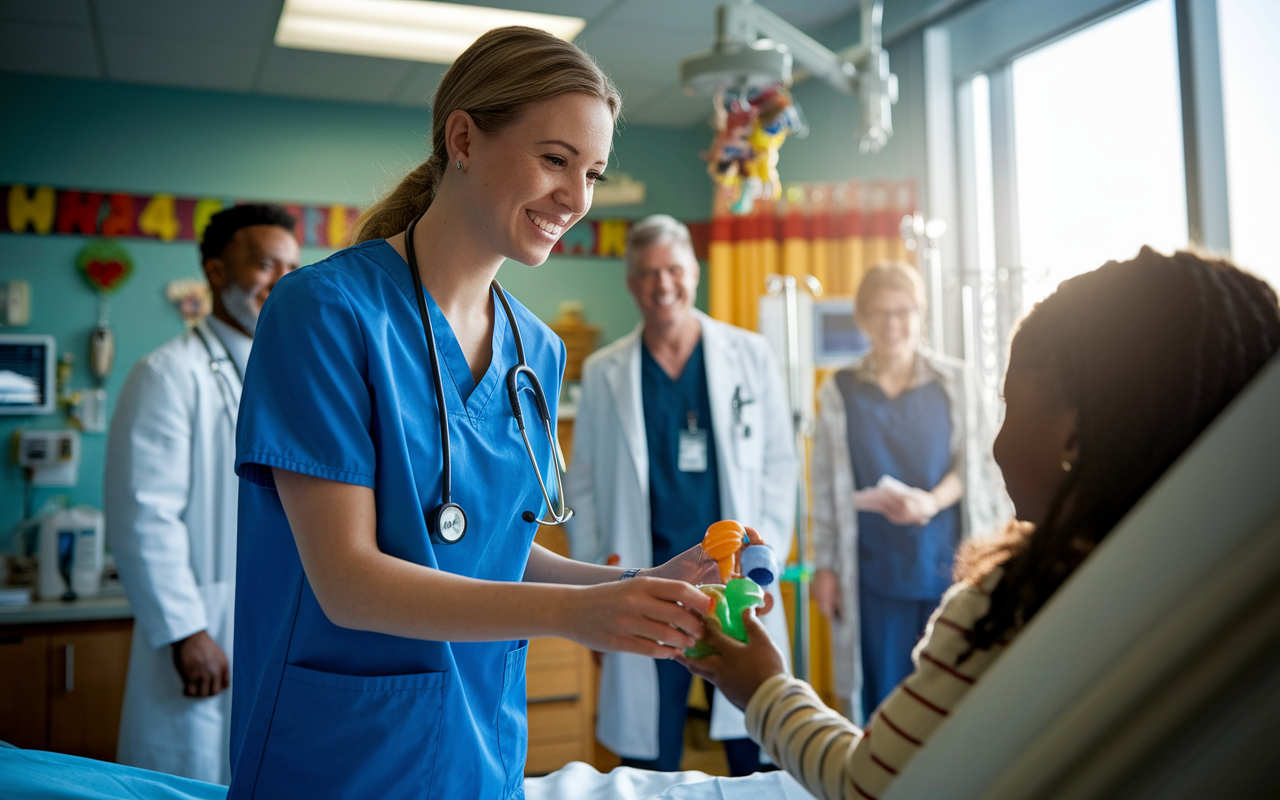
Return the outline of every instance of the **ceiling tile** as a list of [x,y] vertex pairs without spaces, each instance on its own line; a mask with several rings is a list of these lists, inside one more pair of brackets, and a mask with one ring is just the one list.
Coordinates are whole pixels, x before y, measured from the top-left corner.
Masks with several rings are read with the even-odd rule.
[[[623,0],[600,24],[619,23],[671,27],[687,32],[704,33],[710,37],[714,35],[716,9],[725,0]],[[713,42],[708,38],[706,48]],[[586,32],[591,32],[590,25]]]
[[[712,99],[710,95],[686,95],[681,87],[673,82],[650,99],[626,112],[627,123],[663,127],[688,127],[707,123],[712,111]],[[710,141],[711,129],[707,127],[708,142]]]
[[80,78],[102,78],[96,52],[96,46],[89,28],[74,28],[7,21],[0,27],[0,71],[24,72]]
[[175,2],[171,0],[96,0],[98,20],[104,32],[121,32],[137,34],[176,35],[191,39],[198,38],[232,42],[257,43],[269,41],[274,32],[284,0],[205,0],[201,2]]
[[639,108],[655,97],[660,92],[668,88],[670,81],[648,80],[641,78],[629,78],[615,82],[623,98],[623,114],[624,118],[628,117],[631,108]]
[[[616,0],[490,0],[489,2],[469,3],[464,4],[531,12],[578,17],[590,21],[612,5]],[[441,0],[445,2],[457,2],[457,0]]]
[[91,23],[87,0],[41,0],[37,3],[30,0],[0,0],[0,20],[12,21],[41,22],[70,27],[89,27]]
[[[698,52],[709,50],[714,43],[716,10],[725,0],[626,0],[600,24],[616,23],[671,27],[686,33],[700,33],[706,37]],[[789,0],[762,0],[759,4],[809,34],[821,39],[822,27],[834,21],[842,20],[852,13],[856,13],[859,6],[857,0],[810,0],[800,3]]]
[[611,18],[606,22],[585,32],[579,38],[579,45],[594,56],[615,81],[621,84],[634,77],[653,82],[671,82],[677,78],[678,61],[686,57],[709,49],[712,43],[710,36],[677,28],[638,25]]
[[112,80],[194,88],[246,92],[251,91],[261,48],[260,44],[237,44],[171,36],[138,35],[104,32],[102,36],[108,74]]
[[256,88],[262,93],[369,103],[393,102],[397,89],[403,84],[415,63],[406,61],[282,48],[271,46],[262,75]]
[[792,24],[803,29],[812,34],[811,27],[822,25],[845,16],[860,7],[860,3],[855,0],[809,0],[799,3],[788,0],[760,0],[760,4]]
[[448,66],[437,64],[420,63],[413,65],[408,75],[402,82],[392,100],[395,104],[413,107],[429,107],[430,99]]

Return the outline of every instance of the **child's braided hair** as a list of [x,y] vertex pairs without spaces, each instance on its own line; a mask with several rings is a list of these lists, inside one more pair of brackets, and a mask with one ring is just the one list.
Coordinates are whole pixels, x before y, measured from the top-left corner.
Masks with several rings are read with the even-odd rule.
[[969,634],[972,646],[984,649],[1027,623],[1073,571],[1280,348],[1280,312],[1275,291],[1263,281],[1225,261],[1185,251],[1165,256],[1145,246],[1132,261],[1110,263],[1067,281],[1023,318],[1011,344],[1010,369],[1055,369],[1069,406],[1077,411],[1079,455],[1037,527],[1014,522],[1000,538],[968,542],[957,558],[957,578],[974,584],[1002,562],[1006,572],[992,594],[990,609]]

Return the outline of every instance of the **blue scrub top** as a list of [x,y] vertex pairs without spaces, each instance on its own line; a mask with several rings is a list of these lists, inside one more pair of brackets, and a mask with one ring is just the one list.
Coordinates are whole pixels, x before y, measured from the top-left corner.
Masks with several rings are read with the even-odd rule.
[[[856,378],[852,370],[843,370],[835,376],[846,406],[848,442],[857,491],[873,486],[886,474],[912,486],[928,490],[937,485],[952,468],[950,403],[940,383],[933,380],[889,399],[878,384]],[[951,572],[960,531],[960,505],[956,504],[940,512],[924,526],[898,526],[879,513],[860,511],[858,517],[859,580],[863,588],[889,598],[937,601],[951,584]]]
[[[659,565],[701,542],[707,528],[721,518],[717,463],[702,344],[699,340],[678,379],[672,380],[642,343],[641,385],[648,451],[653,563]],[[679,432],[687,429],[689,411],[694,412],[697,428],[706,432],[707,468],[705,472],[681,472],[678,468]]]
[[[452,498],[468,513],[468,532],[457,545],[432,544],[423,515],[440,503],[442,475],[438,415],[426,344],[409,267],[392,247],[381,239],[358,245],[280,279],[262,311],[246,376],[237,434],[240,495],[230,797],[506,798],[522,796],[527,737],[524,641],[465,643],[424,641],[343,628],[328,621],[307,580],[272,478],[271,466],[374,489],[378,545],[383,552],[411,562],[485,580],[521,581],[537,525],[520,519],[526,509],[541,514],[545,508],[504,390],[505,375],[517,359],[508,320],[494,297],[493,361],[477,385],[446,319],[428,293],[427,301],[440,357],[452,450]],[[564,343],[512,298],[529,365],[539,374],[554,415],[565,361]],[[550,443],[530,426],[535,451],[544,470],[552,466]]]

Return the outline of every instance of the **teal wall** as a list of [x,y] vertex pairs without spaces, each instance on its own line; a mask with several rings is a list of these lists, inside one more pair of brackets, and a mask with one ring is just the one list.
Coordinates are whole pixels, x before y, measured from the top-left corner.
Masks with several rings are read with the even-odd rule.
[[[424,158],[429,114],[412,109],[179,90],[0,73],[4,112],[0,120],[0,183],[46,184],[60,187],[316,203],[366,204]],[[32,284],[32,324],[6,331],[55,335],[60,352],[71,351],[78,359],[71,389],[92,385],[86,366],[88,332],[97,319],[97,297],[78,277],[73,260],[87,238],[0,234],[0,280],[23,279]],[[195,243],[122,240],[136,263],[135,276],[110,300],[110,319],[117,337],[116,367],[106,386],[112,401],[133,361],[183,330],[181,321],[162,293],[170,280],[201,275]],[[687,220],[706,220],[710,206],[710,186],[697,153],[708,145],[709,133],[703,129],[678,130],[625,126],[616,138],[616,167],[647,183],[649,197],[644,205],[602,210],[594,216],[636,217],[661,210]],[[602,342],[629,331],[639,318],[623,286],[623,263],[616,259],[554,258],[536,269],[510,263],[500,271],[500,280],[535,313],[550,322],[562,300],[582,300],[588,320],[602,327]],[[78,487],[36,492],[36,507],[53,493],[67,494],[76,502],[100,507],[105,434],[84,434]],[[22,478],[6,449],[0,469],[0,535],[21,518]],[[0,440],[7,443],[17,427],[63,427],[65,419],[60,415],[0,418]],[[303,264],[322,258],[328,251],[306,248]]]

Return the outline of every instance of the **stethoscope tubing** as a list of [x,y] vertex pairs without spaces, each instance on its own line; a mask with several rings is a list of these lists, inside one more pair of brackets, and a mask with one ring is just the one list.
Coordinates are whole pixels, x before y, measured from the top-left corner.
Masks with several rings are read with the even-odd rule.
[[210,329],[210,333],[217,339],[224,355],[220,359],[214,352],[212,346],[198,325],[192,329],[208,353],[210,360],[210,369],[214,374],[216,382],[224,401],[224,409],[234,430],[237,424],[238,405],[233,388],[222,366],[222,362],[230,362],[242,389],[244,384],[244,376],[239,366],[231,355],[229,349],[216,332]]
[[[534,370],[527,364],[522,338],[516,318],[504,291],[496,279],[491,282],[510,325],[517,354],[517,364],[507,371],[506,382],[509,403],[535,474],[540,491],[548,508],[549,519],[539,519],[529,511],[523,512],[523,520],[549,526],[561,525],[573,516],[573,510],[566,507],[563,487],[564,459],[552,426],[550,409],[540,382]],[[438,354],[414,247],[413,236],[418,219],[409,222],[405,235],[405,248],[425,338],[427,342],[439,418],[442,462],[442,504],[451,504],[451,461],[445,396]],[[559,487],[554,504],[535,455],[527,431],[519,396],[521,391],[528,391],[532,394],[553,454]],[[521,374],[527,378],[529,386],[521,386],[519,381]]]
[[413,234],[417,219],[413,219],[408,226],[405,240],[406,252],[413,280],[419,313],[428,347],[429,357],[438,411],[442,457],[442,499],[444,504],[451,504],[451,465],[450,444],[442,375],[439,364],[437,349],[435,345],[434,332],[425,298],[425,294],[420,275],[418,271],[413,241]]

